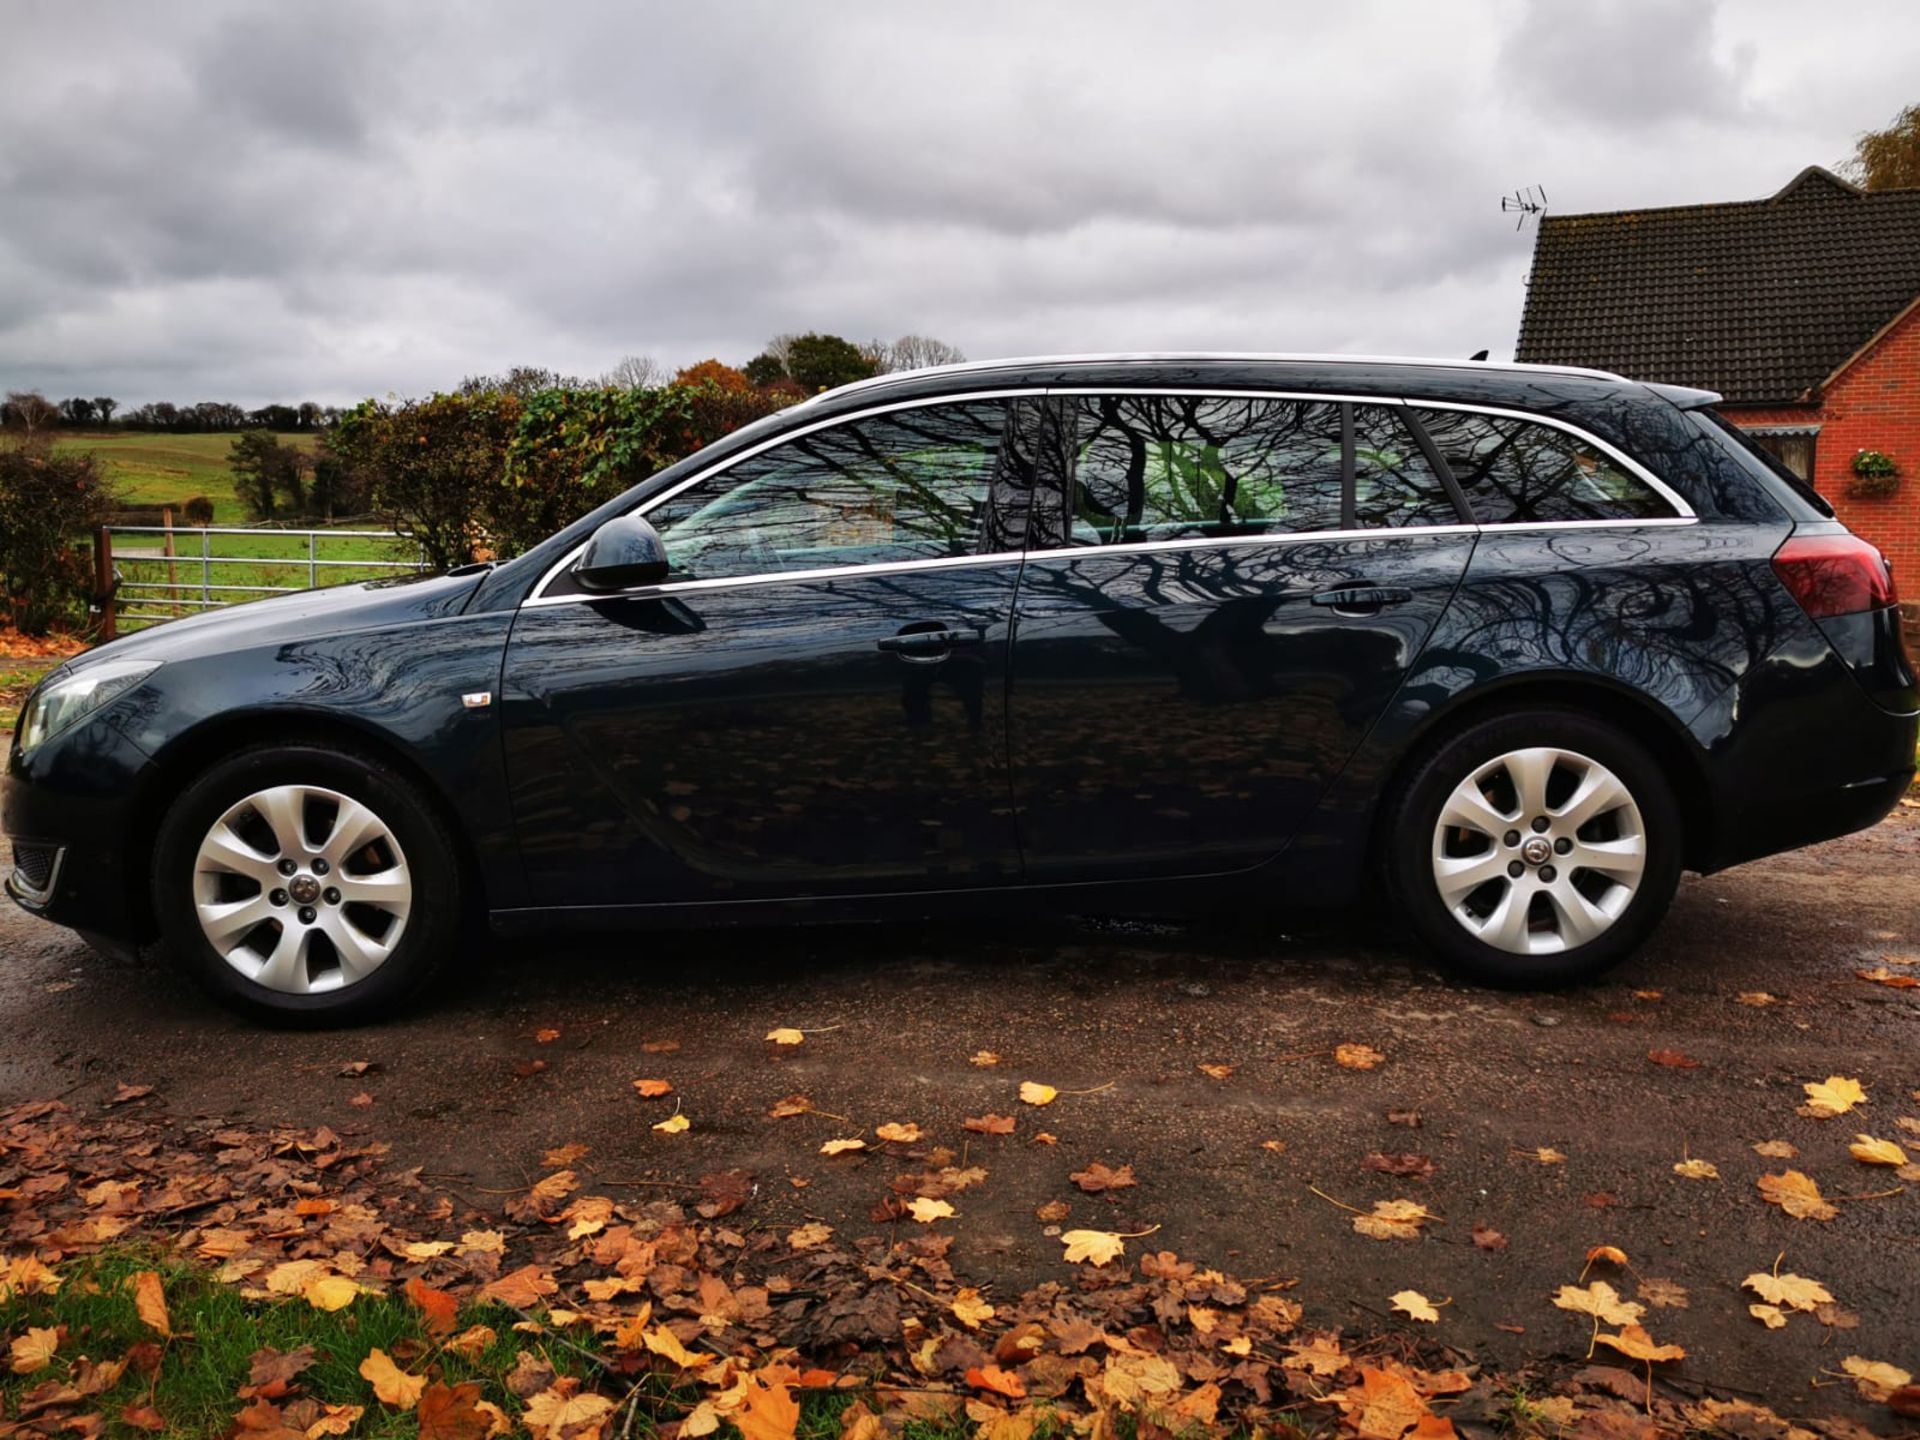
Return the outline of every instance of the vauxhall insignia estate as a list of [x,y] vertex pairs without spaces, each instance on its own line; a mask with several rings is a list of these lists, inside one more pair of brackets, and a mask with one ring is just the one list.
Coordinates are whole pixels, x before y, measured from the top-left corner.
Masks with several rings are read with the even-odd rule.
[[1920,701],[1888,565],[1811,491],[1715,413],[1713,394],[1562,368],[1344,358],[1157,355],[998,361],[882,377],[808,399],[668,467],[515,559],[412,582],[318,590],[174,622],[104,645],[52,671],[25,705],[9,757],[0,817],[13,848],[8,893],[27,910],[122,950],[156,941],[227,1001],[266,1018],[348,1021],[386,1010],[471,959],[485,932],[971,914],[1002,904],[1093,914],[1345,902],[1378,886],[1422,947],[1465,978],[1494,984],[1555,986],[1599,974],[1649,938],[1687,870],[1707,872],[1875,824],[1912,781]]

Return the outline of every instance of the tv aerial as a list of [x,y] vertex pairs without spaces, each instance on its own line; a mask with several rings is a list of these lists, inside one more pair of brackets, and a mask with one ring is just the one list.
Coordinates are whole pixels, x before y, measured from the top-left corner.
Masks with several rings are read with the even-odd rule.
[[1516,231],[1523,227],[1527,220],[1547,213],[1548,201],[1543,187],[1535,185],[1516,190],[1511,196],[1503,196],[1500,203],[1502,213],[1515,213],[1517,217],[1515,227]]

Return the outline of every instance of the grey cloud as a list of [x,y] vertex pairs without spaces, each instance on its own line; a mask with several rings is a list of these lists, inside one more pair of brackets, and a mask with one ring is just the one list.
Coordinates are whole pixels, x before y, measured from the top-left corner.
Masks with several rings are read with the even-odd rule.
[[320,7],[205,0],[187,8],[16,0],[0,62],[0,385],[148,398],[323,398],[421,391],[520,362],[595,373],[626,353],[743,360],[777,330],[939,334],[974,355],[1174,346],[1464,353],[1511,348],[1531,245],[1496,209],[1502,191],[1541,181],[1564,210],[1767,193],[1802,165],[1843,155],[1854,133],[1908,103],[1920,17],[1896,0],[1861,0],[1848,23],[1873,46],[1794,40],[1787,0],[1712,6],[1450,4],[1094,3],[797,6],[768,0],[672,9],[587,0],[526,9],[343,0]]

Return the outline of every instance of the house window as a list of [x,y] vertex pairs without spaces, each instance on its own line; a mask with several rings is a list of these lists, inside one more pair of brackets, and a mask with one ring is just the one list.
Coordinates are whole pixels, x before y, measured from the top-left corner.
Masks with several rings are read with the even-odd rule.
[[1771,454],[1792,473],[1810,486],[1814,484],[1815,448],[1817,430],[1805,428],[1792,429],[1754,428],[1746,432],[1759,445]]

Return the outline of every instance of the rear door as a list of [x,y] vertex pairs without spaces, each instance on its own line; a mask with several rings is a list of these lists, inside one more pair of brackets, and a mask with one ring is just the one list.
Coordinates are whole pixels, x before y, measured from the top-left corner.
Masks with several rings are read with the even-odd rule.
[[814,428],[751,454],[646,508],[674,567],[665,583],[610,597],[584,594],[561,573],[519,612],[504,663],[505,732],[511,795],[531,892],[537,905],[633,905],[956,888],[1018,878],[1019,861],[1005,760],[1005,663],[1032,472],[1017,433],[1038,400],[988,398],[898,407]]
[[1037,503],[1014,623],[1010,734],[1022,853],[1031,882],[1224,872],[1264,862],[1285,846],[1395,693],[1465,571],[1475,541],[1453,489],[1396,403],[1247,395],[1125,392],[1058,394],[1060,442],[1044,450],[1062,504]]

